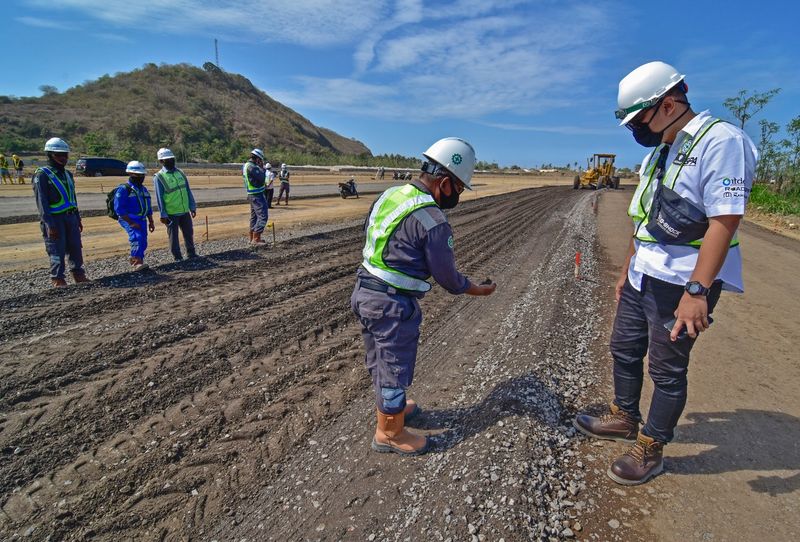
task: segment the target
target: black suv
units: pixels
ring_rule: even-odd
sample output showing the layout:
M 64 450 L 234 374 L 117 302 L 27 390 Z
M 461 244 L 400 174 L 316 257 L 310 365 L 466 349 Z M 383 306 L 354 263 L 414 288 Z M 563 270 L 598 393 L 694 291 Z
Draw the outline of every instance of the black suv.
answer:
M 76 168 L 76 174 L 87 176 L 125 176 L 127 164 L 120 160 L 110 158 L 90 157 L 77 159 Z

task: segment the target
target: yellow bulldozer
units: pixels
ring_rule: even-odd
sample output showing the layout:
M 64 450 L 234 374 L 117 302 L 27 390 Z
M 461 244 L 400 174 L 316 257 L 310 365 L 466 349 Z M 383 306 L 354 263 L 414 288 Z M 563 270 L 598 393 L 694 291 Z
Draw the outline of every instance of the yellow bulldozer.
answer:
M 614 174 L 616 174 L 614 163 L 616 154 L 594 154 L 593 157 L 587 160 L 587 170 L 581 175 L 575 175 L 573 183 L 573 189 L 598 189 L 606 187 L 610 188 L 619 189 L 620 178 Z

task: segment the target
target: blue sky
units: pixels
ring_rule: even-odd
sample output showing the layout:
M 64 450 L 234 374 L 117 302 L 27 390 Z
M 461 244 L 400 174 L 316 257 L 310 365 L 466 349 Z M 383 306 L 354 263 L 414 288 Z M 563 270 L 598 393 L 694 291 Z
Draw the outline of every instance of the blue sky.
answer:
M 551 162 L 560 165 L 583 161 L 594 152 L 616 152 L 622 165 L 634 166 L 644 153 L 614 118 L 618 80 L 638 65 L 655 59 L 669 62 L 685 73 L 694 110 L 708 109 L 725 118 L 722 101 L 742 89 L 762 91 L 779 86 L 784 90 L 746 128 L 757 141 L 759 117 L 785 124 L 800 113 L 800 34 L 796 28 L 800 13 L 798 3 L 785 1 L 616 2 L 484 0 L 217 0 L 3 0 L 4 25 L 0 38 L 4 61 L 0 95 L 39 96 L 39 85 L 52 85 L 62 90 L 106 74 L 128 71 L 149 62 L 202 64 L 214 58 L 213 39 L 219 39 L 221 68 L 247 76 L 258 87 L 321 126 L 363 141 L 375 153 L 399 153 L 416 157 L 437 138 L 454 134 L 472 141 L 481 160 L 525 167 Z

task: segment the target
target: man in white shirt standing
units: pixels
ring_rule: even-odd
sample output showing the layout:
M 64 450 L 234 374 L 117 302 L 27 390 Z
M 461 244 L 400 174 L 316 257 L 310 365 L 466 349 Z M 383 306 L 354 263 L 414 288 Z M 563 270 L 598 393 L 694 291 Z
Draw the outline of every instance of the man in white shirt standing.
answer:
M 707 111 L 695 113 L 688 102 L 685 76 L 664 62 L 649 62 L 629 73 L 619 84 L 617 116 L 643 147 L 656 147 L 647 155 L 640 170 L 640 181 L 629 208 L 634 225 L 628 256 L 616 286 L 617 311 L 610 345 L 614 363 L 615 397 L 609 414 L 597 417 L 581 414 L 574 419 L 575 428 L 592 437 L 635 443 L 631 449 L 613 462 L 607 473 L 615 482 L 626 485 L 641 484 L 663 471 L 663 446 L 672 440 L 674 429 L 686 404 L 689 355 L 698 334 L 710 328 L 711 314 L 722 290 L 743 292 L 742 263 L 736 232 L 744 212 L 753 180 L 757 156 L 755 145 L 741 129 L 712 117 Z M 639 430 L 642 419 L 639 406 L 643 377 L 643 358 L 647 353 L 654 391 L 646 423 Z

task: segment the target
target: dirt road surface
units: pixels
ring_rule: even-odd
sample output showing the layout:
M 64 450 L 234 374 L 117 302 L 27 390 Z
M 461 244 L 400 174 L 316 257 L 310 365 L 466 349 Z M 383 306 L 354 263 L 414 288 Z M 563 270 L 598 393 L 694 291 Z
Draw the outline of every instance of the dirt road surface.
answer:
M 740 229 L 746 294 L 740 295 L 724 293 L 714 313 L 715 322 L 694 347 L 689 373 L 689 399 L 672 443 L 665 448 L 666 474 L 639 488 L 616 488 L 609 496 L 618 521 L 629 524 L 645 540 L 783 541 L 800 540 L 800 394 L 796 391 L 800 378 L 800 344 L 798 340 L 800 289 L 796 276 L 800 265 L 800 241 L 775 234 L 748 222 Z M 627 239 L 618 234 L 631 228 L 624 213 L 631 193 L 603 191 L 599 214 L 600 235 L 609 259 L 606 283 L 612 285 L 627 249 Z M 600 469 L 625 447 L 606 443 L 597 455 Z M 646 377 L 644 413 L 653 389 Z M 608 366 L 606 373 L 610 375 L 611 358 L 606 355 Z M 605 299 L 614 295 L 609 287 Z M 606 397 L 611 397 L 611 388 L 607 386 Z
M 370 452 L 369 445 L 374 429 L 374 410 L 358 327 L 348 305 L 363 239 L 357 226 L 288 242 L 271 251 L 242 251 L 208 255 L 198 268 L 155 269 L 151 275 L 109 277 L 87 286 L 9 298 L 0 302 L 0 452 L 0 533 L 6 538 L 184 540 L 419 539 L 525 539 L 547 533 L 558 537 L 592 530 L 578 521 L 598 508 L 569 423 L 576 404 L 587 402 L 597 375 L 591 353 L 601 320 L 594 307 L 596 283 L 572 279 L 575 250 L 584 251 L 588 272 L 593 272 L 594 193 L 553 186 L 465 202 L 450 216 L 457 236 L 456 254 L 462 268 L 478 280 L 490 277 L 501 285 L 489 298 L 452 297 L 437 287 L 422 303 L 425 314 L 415 386 L 411 393 L 427 411 L 418 426 L 436 440 L 433 454 L 409 460 Z
M 415 382 L 409 393 L 426 411 L 414 426 L 434 439 L 434 451 L 416 459 L 370 452 L 375 413 L 358 326 L 348 307 L 363 238 L 358 226 L 287 240 L 272 250 L 209 253 L 194 267 L 163 266 L 146 275 L 113 275 L 83 287 L 3 298 L 0 307 L 0 539 L 63 540 L 526 540 L 543 538 L 597 540 L 784 540 L 797 538 L 798 418 L 796 343 L 796 287 L 786 269 L 797 269 L 797 245 L 750 227 L 743 232 L 749 293 L 721 300 L 714 329 L 697 345 L 690 377 L 690 401 L 676 441 L 668 447 L 667 473 L 642 488 L 619 488 L 604 477 L 607 461 L 625 448 L 576 437 L 569 421 L 577 410 L 602 402 L 609 394 L 608 330 L 614 306 L 609 297 L 627 224 L 620 216 L 630 192 L 588 192 L 550 186 L 467 201 L 451 213 L 459 265 L 474 280 L 490 277 L 500 285 L 488 298 L 453 297 L 437 287 L 422 301 L 424 317 Z M 573 277 L 576 250 L 584 255 L 578 282 Z M 740 313 L 749 314 L 744 330 L 736 324 Z

